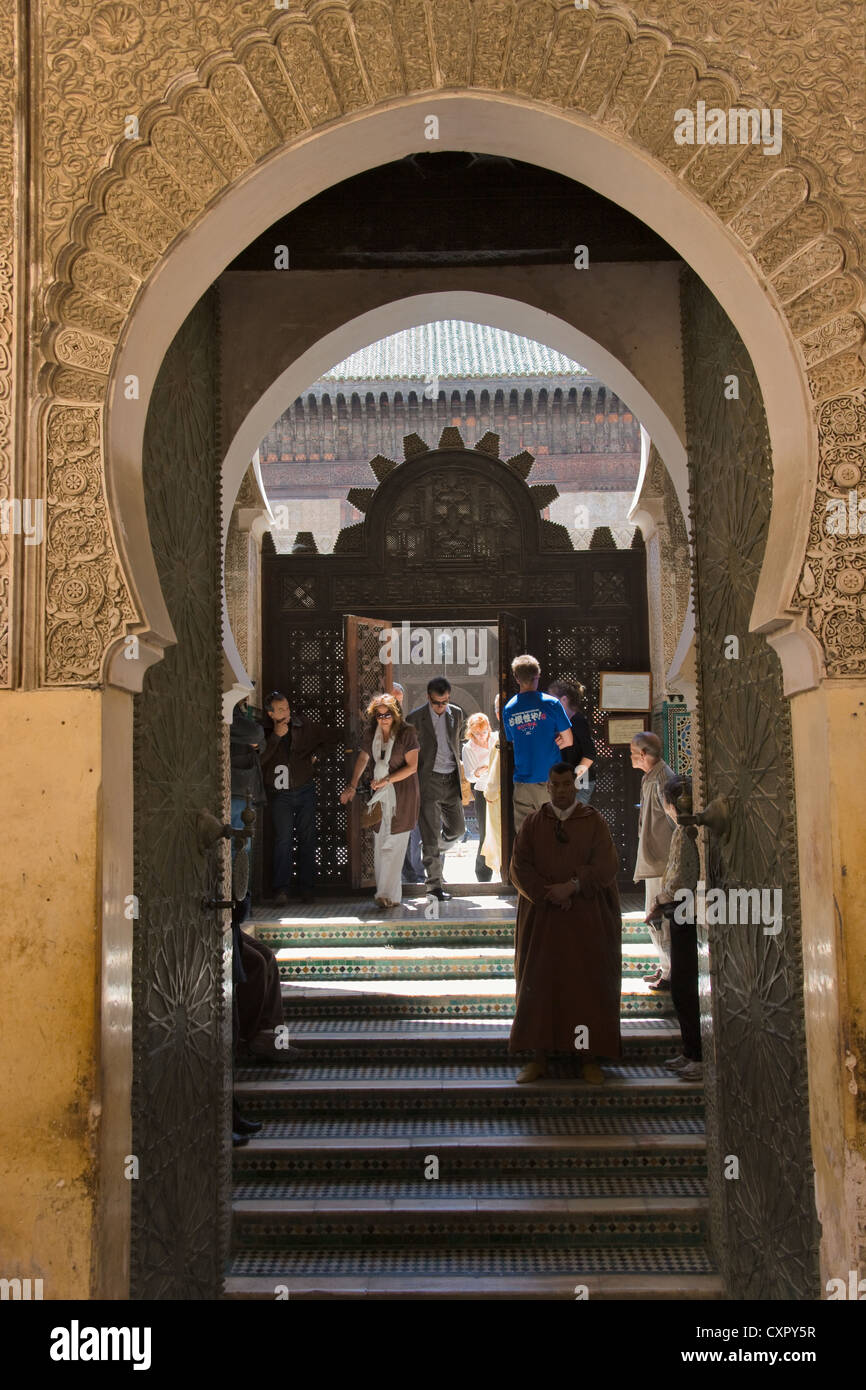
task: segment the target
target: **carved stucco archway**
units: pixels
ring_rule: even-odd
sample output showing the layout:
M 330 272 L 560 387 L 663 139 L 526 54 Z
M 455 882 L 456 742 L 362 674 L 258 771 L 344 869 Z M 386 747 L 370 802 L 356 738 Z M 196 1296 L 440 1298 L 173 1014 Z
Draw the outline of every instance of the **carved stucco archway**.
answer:
M 856 465 L 846 452 L 866 438 L 861 277 L 856 234 L 821 170 L 786 136 L 780 156 L 767 159 L 759 147 L 679 146 L 673 141 L 673 113 L 683 105 L 762 105 L 731 76 L 710 68 L 702 51 L 615 5 L 578 10 L 572 4 L 405 0 L 336 2 L 277 9 L 262 28 L 260 6 L 236 5 L 235 29 L 220 11 L 221 38 L 193 72 L 184 64 L 138 112 L 138 139 L 118 140 L 106 168 L 94 154 L 89 191 L 69 222 L 70 238 L 54 257 L 43 339 L 41 469 L 48 505 L 47 544 L 37 558 L 48 603 L 29 653 L 33 680 L 48 685 L 92 684 L 105 678 L 107 659 L 127 630 L 140 632 L 154 660 L 171 636 L 149 552 L 140 475 L 140 444 L 150 387 L 167 345 L 190 307 L 233 255 L 276 218 L 325 185 L 425 145 L 423 116 L 439 115 L 443 144 L 510 155 L 566 173 L 628 208 L 669 241 L 702 277 L 735 323 L 755 363 L 766 405 L 775 469 L 773 519 L 752 623 L 771 633 L 784 661 L 793 653 L 803 686 L 818 680 L 822 642 L 829 673 L 849 674 L 866 668 L 862 626 L 856 615 L 858 572 L 834 553 L 810 509 L 822 436 L 824 483 L 831 486 Z M 141 41 L 141 17 L 134 5 L 102 5 L 96 42 L 115 55 Z M 83 571 L 65 523 L 83 491 L 88 492 L 90 573 Z M 126 367 L 139 378 L 140 396 L 117 422 Z M 818 431 L 807 407 L 818 403 Z

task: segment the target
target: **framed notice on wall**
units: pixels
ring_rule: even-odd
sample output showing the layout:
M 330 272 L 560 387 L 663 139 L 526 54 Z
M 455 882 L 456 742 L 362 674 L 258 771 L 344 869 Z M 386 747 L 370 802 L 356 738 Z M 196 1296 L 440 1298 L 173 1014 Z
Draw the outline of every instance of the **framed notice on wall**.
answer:
M 610 715 L 607 720 L 607 743 L 612 746 L 630 744 L 635 735 L 645 730 L 645 717 L 640 714 L 629 714 L 625 715 Z
M 652 677 L 650 672 L 600 672 L 600 692 L 599 705 L 602 710 L 638 711 L 650 711 L 652 707 L 651 690 Z

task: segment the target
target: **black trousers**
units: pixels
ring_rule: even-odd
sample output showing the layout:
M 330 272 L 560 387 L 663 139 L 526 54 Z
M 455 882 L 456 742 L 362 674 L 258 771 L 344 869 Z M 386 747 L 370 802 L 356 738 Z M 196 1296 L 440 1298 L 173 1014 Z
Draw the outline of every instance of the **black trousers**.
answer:
M 692 923 L 679 924 L 669 917 L 671 933 L 671 998 L 681 1030 L 683 1055 L 690 1061 L 702 1061 L 702 1055 L 698 985 L 698 958 L 696 926 Z

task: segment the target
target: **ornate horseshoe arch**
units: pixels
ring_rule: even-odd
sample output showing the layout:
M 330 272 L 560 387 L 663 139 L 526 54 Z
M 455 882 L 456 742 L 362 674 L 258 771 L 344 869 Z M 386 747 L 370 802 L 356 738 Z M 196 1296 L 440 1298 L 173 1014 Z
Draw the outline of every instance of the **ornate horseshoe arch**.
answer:
M 769 545 L 751 611 L 751 625 L 767 633 L 806 687 L 821 677 L 866 674 L 861 557 L 840 551 L 822 527 L 826 496 L 861 479 L 866 432 L 862 247 L 850 217 L 858 199 L 844 167 L 833 192 L 821 166 L 830 163 L 828 139 L 807 129 L 801 144 L 788 133 L 777 159 L 750 147 L 677 146 L 673 113 L 694 104 L 760 106 L 761 61 L 713 68 L 694 36 L 694 8 L 678 0 L 657 25 L 658 0 L 640 0 L 641 19 L 621 5 L 542 0 L 299 0 L 262 23 L 262 4 L 214 0 L 202 30 L 131 3 L 102 3 L 78 26 L 62 22 L 69 0 L 43 0 L 44 43 L 36 60 L 46 106 L 73 118 L 44 123 L 38 154 L 46 208 L 32 260 L 43 312 L 31 460 L 13 480 L 9 450 L 0 453 L 0 486 L 7 494 L 45 497 L 45 544 L 23 552 L 25 574 L 13 570 L 12 550 L 0 549 L 0 596 L 8 602 L 11 622 L 0 622 L 0 685 L 140 688 L 145 671 L 175 639 L 149 540 L 142 471 L 145 417 L 158 370 L 181 323 L 234 254 L 294 202 L 368 166 L 425 147 L 424 118 L 434 115 L 455 142 L 557 168 L 627 206 L 679 250 L 732 319 L 753 361 L 766 408 L 774 470 Z M 0 428 L 7 439 L 13 422 L 11 358 L 0 358 Z M 194 1234 L 207 1261 L 206 1284 L 218 1291 L 218 1236 Z M 0 155 L 11 188 L 16 158 L 11 119 L 0 130 Z M 12 282 L 11 220 L 5 214 L 1 289 Z M 120 661 L 127 635 L 140 638 L 139 662 Z
M 185 247 L 211 280 L 238 244 L 268 224 L 269 212 L 229 229 L 227 196 L 263 185 L 285 154 L 370 112 L 399 117 L 403 148 L 424 148 L 423 108 L 446 120 L 453 91 L 475 96 L 473 148 L 495 148 L 496 109 L 564 117 L 581 139 L 602 135 L 612 181 L 628 176 L 630 207 L 659 229 L 651 195 L 680 188 L 679 218 L 702 208 L 729 248 L 725 269 L 702 263 L 698 244 L 681 249 L 711 288 L 729 282 L 736 262 L 785 326 L 789 348 L 795 344 L 802 386 L 822 408 L 819 418 L 829 449 L 845 448 L 866 401 L 858 248 L 844 210 L 824 186 L 823 174 L 786 138 L 779 159 L 766 159 L 757 147 L 679 146 L 673 139 L 674 112 L 685 104 L 760 105 L 732 77 L 709 67 L 700 49 L 614 5 L 580 10 L 566 3 L 470 4 L 463 0 L 304 4 L 272 16 L 266 27 L 242 27 L 247 7 L 216 6 L 219 42 L 194 68 L 164 56 L 136 77 L 134 138 L 117 137 L 108 166 L 94 176 L 92 159 L 64 134 L 75 177 L 63 183 L 49 163 L 48 253 L 54 269 L 45 294 L 40 448 L 48 511 L 41 581 L 50 597 L 32 653 L 33 675 L 44 685 L 71 685 L 131 677 L 132 663 L 111 663 L 126 632 L 138 632 L 144 649 L 141 672 L 173 638 L 148 550 L 140 481 L 140 445 L 148 394 L 167 343 L 198 296 L 177 278 Z M 806 514 L 803 484 L 814 479 L 815 464 L 785 432 L 776 382 L 767 379 L 764 392 L 778 475 L 768 566 L 756 597 L 755 620 L 763 629 L 812 633 L 803 662 L 817 678 L 823 646 L 828 671 L 839 675 L 861 668 L 852 659 L 856 597 L 839 584 L 825 538 Z M 161 42 L 161 24 L 154 18 L 146 31 L 136 6 L 106 4 L 94 19 L 89 38 L 103 68 L 117 77 L 127 51 Z M 68 542 L 71 457 L 91 500 L 89 541 L 99 556 L 85 573 Z M 130 363 L 126 352 L 161 284 L 160 328 L 149 350 L 138 337 Z M 774 372 L 751 336 L 745 336 L 762 380 Z M 563 145 L 564 128 L 547 130 L 547 160 Z M 790 554 L 791 519 L 809 554 Z M 357 143 L 349 157 L 351 173 L 364 165 Z M 329 166 L 328 182 L 341 172 L 339 158 Z M 203 52 L 198 35 L 188 51 Z

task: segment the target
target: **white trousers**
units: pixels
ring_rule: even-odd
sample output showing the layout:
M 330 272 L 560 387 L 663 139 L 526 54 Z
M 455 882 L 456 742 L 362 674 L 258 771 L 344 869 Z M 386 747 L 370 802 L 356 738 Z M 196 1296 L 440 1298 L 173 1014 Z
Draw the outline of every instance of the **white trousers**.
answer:
M 411 831 L 409 830 L 396 834 L 390 834 L 390 817 L 386 822 L 384 818 L 374 835 L 374 867 L 376 882 L 376 896 L 398 904 L 402 898 L 402 868 Z
M 670 946 L 671 942 L 670 923 L 665 919 L 660 926 L 650 926 L 650 932 L 653 943 L 658 954 L 663 978 L 669 979 L 671 972 L 671 963 Z M 645 911 L 648 912 L 655 898 L 661 890 L 663 882 L 663 877 L 645 879 Z

